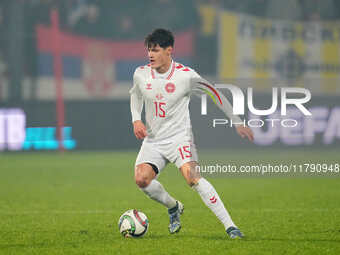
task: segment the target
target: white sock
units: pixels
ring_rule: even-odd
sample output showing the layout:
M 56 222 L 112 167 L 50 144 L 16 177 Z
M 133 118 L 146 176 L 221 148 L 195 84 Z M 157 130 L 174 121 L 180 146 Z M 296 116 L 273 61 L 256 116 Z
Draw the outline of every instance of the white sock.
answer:
M 146 187 L 145 188 L 141 188 L 142 191 L 152 199 L 162 204 L 168 208 L 168 209 L 172 208 L 176 206 L 176 200 L 168 194 L 168 193 L 164 188 L 161 183 L 154 179 L 153 179 L 150 184 Z
M 214 188 L 206 179 L 202 178 L 200 178 L 197 184 L 192 187 L 199 193 L 199 194 L 204 202 L 213 212 L 222 223 L 225 227 L 225 229 L 226 229 L 232 226 L 236 227 L 225 207 L 219 196 Z

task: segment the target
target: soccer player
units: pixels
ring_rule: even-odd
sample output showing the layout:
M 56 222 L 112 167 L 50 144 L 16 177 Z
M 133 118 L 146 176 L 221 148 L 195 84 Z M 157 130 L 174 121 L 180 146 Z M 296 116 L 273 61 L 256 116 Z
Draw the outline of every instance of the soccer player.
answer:
M 219 108 L 235 123 L 241 123 L 241 118 L 232 114 L 232 107 L 226 98 L 212 85 L 205 81 L 192 69 L 174 61 L 172 57 L 174 38 L 170 31 L 163 29 L 156 29 L 145 38 L 145 45 L 148 51 L 149 64 L 136 69 L 133 78 L 133 87 L 130 91 L 131 97 L 130 101 L 134 133 L 137 139 L 144 139 L 135 164 L 135 180 L 140 189 L 149 197 L 167 207 L 170 220 L 169 229 L 170 233 L 176 233 L 181 229 L 180 216 L 183 212 L 184 208 L 183 204 L 172 197 L 156 179 L 162 170 L 169 162 L 173 163 L 178 167 L 186 181 L 201 197 L 204 202 L 214 213 L 224 226 L 228 235 L 232 238 L 243 237 L 241 232 L 232 220 L 217 192 L 211 184 L 196 171 L 198 159 L 193 137 L 189 112 L 190 95 L 194 92 L 204 92 L 213 96 Z M 253 140 L 253 134 L 250 128 L 241 124 L 235 127 L 237 132 L 241 137 Z M 145 103 L 146 127 L 141 120 L 141 115 Z

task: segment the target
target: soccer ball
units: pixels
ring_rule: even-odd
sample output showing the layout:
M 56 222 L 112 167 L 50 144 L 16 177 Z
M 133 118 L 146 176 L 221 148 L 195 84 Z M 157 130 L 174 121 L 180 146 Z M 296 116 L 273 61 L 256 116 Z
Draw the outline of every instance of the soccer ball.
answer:
M 133 238 L 141 237 L 147 232 L 149 224 L 149 222 L 145 214 L 135 209 L 131 209 L 122 214 L 118 222 L 118 227 L 121 234 L 125 237 L 135 237 Z

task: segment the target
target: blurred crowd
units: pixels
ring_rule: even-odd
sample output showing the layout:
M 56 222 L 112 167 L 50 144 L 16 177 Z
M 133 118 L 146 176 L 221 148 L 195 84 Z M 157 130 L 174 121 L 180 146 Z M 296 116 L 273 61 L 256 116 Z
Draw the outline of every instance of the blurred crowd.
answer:
M 34 24 L 39 23 L 48 24 L 50 19 L 48 10 L 55 7 L 59 9 L 60 19 L 62 28 L 71 32 L 92 37 L 97 37 L 115 39 L 134 39 L 142 37 L 154 27 L 167 27 L 172 30 L 178 31 L 189 27 L 193 27 L 198 21 L 197 13 L 193 0 L 179 1 L 181 0 L 142 0 L 144 1 L 121 0 L 29 0 L 27 8 L 29 23 Z
M 33 77 L 36 75 L 36 65 L 29 63 L 36 58 L 35 44 L 36 45 L 35 30 L 36 24 L 50 24 L 50 10 L 56 7 L 59 11 L 60 19 L 62 29 L 76 34 L 93 37 L 118 40 L 141 39 L 155 27 L 164 27 L 176 31 L 191 29 L 196 32 L 197 39 L 194 47 L 198 53 L 195 61 L 206 74 L 215 73 L 216 69 L 217 13 L 220 8 L 236 12 L 265 17 L 282 19 L 312 21 L 319 20 L 340 20 L 340 1 L 332 0 L 223 0 L 145 0 L 141 1 L 135 0 L 0 0 L 0 77 L 6 73 L 6 67 L 5 62 L 8 43 L 8 24 L 12 11 L 8 10 L 11 2 L 23 4 L 24 36 L 25 67 L 26 73 Z
M 306 21 L 321 20 L 336 20 L 340 19 L 340 1 L 334 0 L 262 0 L 242 0 L 238 1 L 230 0 L 224 0 L 220 1 L 225 9 L 228 9 L 232 11 L 250 14 L 251 15 L 260 16 L 277 19 L 282 19 Z
M 214 8 L 216 12 L 220 8 L 228 9 L 232 11 L 273 18 L 295 20 L 329 20 L 340 19 L 340 1 L 332 0 L 244 0 L 237 1 L 233 0 L 145 0 L 141 1 L 131 0 L 26 0 L 25 16 L 28 20 L 28 25 L 33 25 L 37 23 L 49 23 L 49 9 L 56 7 L 60 10 L 61 20 L 63 28 L 79 34 L 98 37 L 125 39 L 132 39 L 142 37 L 154 27 L 165 27 L 176 31 L 192 27 L 200 29 L 201 24 L 202 14 L 210 7 L 210 15 L 214 15 Z

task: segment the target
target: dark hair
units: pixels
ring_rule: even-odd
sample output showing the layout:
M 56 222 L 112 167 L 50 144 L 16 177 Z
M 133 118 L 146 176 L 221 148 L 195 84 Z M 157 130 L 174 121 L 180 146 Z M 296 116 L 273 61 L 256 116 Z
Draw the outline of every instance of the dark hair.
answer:
M 158 45 L 164 49 L 170 46 L 174 47 L 174 37 L 171 31 L 164 29 L 163 29 L 160 28 L 156 29 L 150 34 L 146 36 L 145 41 L 144 43 L 147 48 L 150 48 L 155 46 Z

